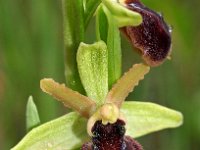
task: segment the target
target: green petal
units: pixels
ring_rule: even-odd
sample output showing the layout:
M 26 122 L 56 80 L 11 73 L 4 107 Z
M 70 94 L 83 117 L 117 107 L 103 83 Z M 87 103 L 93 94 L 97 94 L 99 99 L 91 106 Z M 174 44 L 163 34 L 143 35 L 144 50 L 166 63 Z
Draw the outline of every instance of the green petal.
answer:
M 127 129 L 126 134 L 134 138 L 142 136 L 147 134 L 153 132 L 168 128 L 174 128 L 180 126 L 183 122 L 183 117 L 181 113 L 177 111 L 161 106 L 156 104 L 145 102 L 125 102 L 122 106 L 121 110 L 124 115 L 125 116 L 127 121 L 126 128 Z
M 67 149 L 65 150 L 70 150 L 78 148 L 89 138 L 87 134 L 86 129 L 87 120 L 81 117 L 77 113 L 73 112 L 54 120 L 44 124 L 30 131 L 15 147 L 10 150 L 62 150 Z
M 45 78 L 40 81 L 40 86 L 43 91 L 51 95 L 59 101 L 60 101 L 67 107 L 73 109 L 73 110 L 78 112 L 83 116 L 87 118 L 91 117 L 90 116 L 96 108 L 96 103 L 87 97 L 77 92 L 72 90 L 64 85 L 65 84 L 60 84 L 56 82 L 52 79 L 48 78 Z
M 102 105 L 108 92 L 108 63 L 107 48 L 106 44 L 102 41 L 100 41 L 90 45 L 82 43 L 80 44 L 77 55 L 77 60 L 79 73 L 86 92 L 88 96 L 89 97 L 94 100 L 97 104 L 98 105 Z
M 40 124 L 40 120 L 36 105 L 35 104 L 31 95 L 28 99 L 26 110 L 26 127 L 27 131 L 28 131 L 33 128 L 39 125 Z
M 138 13 L 130 10 L 124 6 L 117 2 L 116 2 L 109 0 L 102 0 L 103 3 L 108 9 L 112 14 L 115 19 L 116 23 L 117 23 L 118 27 L 129 26 L 137 26 L 141 24 L 142 22 L 142 16 Z
M 120 108 L 121 105 L 124 101 L 130 92 L 132 92 L 135 87 L 136 86 L 138 85 L 140 80 L 144 79 L 144 75 L 148 73 L 150 69 L 150 67 L 144 64 L 136 64 L 132 66 L 128 72 L 124 73 L 124 74 L 117 82 L 112 88 L 109 92 L 106 98 L 106 102 L 110 103 L 114 103 Z

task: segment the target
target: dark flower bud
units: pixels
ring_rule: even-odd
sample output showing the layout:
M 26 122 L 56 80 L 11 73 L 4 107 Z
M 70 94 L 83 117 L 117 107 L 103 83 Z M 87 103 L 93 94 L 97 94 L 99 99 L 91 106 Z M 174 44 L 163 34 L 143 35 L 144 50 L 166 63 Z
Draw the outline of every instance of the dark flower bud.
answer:
M 143 23 L 138 26 L 129 26 L 121 28 L 121 30 L 128 38 L 131 42 L 134 47 L 138 48 L 140 53 L 141 53 L 143 58 L 147 64 L 151 66 L 155 66 L 159 65 L 166 59 L 170 52 L 171 44 L 171 31 L 170 27 L 166 24 L 162 16 L 159 14 L 150 9 L 145 6 L 138 0 L 124 0 L 124 3 L 127 8 L 141 14 L 143 18 Z
M 86 143 L 82 146 L 82 150 L 142 150 L 142 146 L 130 137 L 126 136 L 124 136 L 125 134 L 125 125 L 124 121 L 120 120 L 116 120 L 118 121 L 113 124 L 108 123 L 107 125 L 103 125 L 101 121 L 97 121 L 93 127 L 92 130 L 93 135 L 92 140 L 92 142 L 88 142 Z

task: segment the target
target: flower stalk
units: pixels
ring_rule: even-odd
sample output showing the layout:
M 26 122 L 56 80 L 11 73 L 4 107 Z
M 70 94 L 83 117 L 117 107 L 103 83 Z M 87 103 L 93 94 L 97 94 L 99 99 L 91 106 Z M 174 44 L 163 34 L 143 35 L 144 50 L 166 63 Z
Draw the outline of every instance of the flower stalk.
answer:
M 76 56 L 77 50 L 79 46 L 80 42 L 84 41 L 85 32 L 84 21 L 84 12 L 83 1 L 81 0 L 63 0 L 63 4 L 64 24 L 64 34 L 65 62 L 65 74 L 67 86 L 72 89 L 81 93 L 85 93 L 82 85 L 80 79 L 77 67 Z

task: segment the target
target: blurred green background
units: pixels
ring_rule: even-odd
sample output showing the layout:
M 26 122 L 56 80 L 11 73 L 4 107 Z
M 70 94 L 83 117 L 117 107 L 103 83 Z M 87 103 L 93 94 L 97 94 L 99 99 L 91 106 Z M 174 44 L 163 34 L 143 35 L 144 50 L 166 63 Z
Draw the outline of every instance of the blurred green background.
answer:
M 43 123 L 64 114 L 66 110 L 60 103 L 54 100 L 49 96 L 42 93 L 39 87 L 39 80 L 45 77 L 51 77 L 60 82 L 65 82 L 64 75 L 64 62 L 62 13 L 61 0 L 0 0 L 0 149 L 5 150 L 9 149 L 17 143 L 25 134 L 25 109 L 28 96 L 32 94 L 38 107 L 40 116 Z M 138 139 L 144 147 L 145 150 L 200 150 L 200 24 L 200 0 L 194 0 L 189 1 L 183 0 L 169 0 L 165 1 L 155 0 L 143 0 L 143 2 L 151 8 L 164 14 L 164 18 L 173 28 L 173 43 L 172 60 L 166 62 L 161 66 L 152 69 L 152 70 L 130 96 L 129 99 L 135 100 L 150 101 L 181 111 L 184 115 L 184 125 L 179 128 L 166 130 L 148 135 Z M 132 64 L 141 61 L 136 53 L 133 52 L 129 43 L 123 37 L 122 41 L 123 55 L 123 71 L 127 70 Z M 94 36 L 94 20 L 89 25 L 89 31 L 87 31 L 87 42 L 91 43 L 95 41 Z

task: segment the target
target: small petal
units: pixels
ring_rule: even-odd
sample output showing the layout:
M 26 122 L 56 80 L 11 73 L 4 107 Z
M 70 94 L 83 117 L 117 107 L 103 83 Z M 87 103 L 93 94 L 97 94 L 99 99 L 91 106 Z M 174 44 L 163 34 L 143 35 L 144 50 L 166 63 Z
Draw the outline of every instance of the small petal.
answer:
M 65 106 L 71 108 L 76 111 L 80 113 L 83 116 L 87 118 L 89 118 L 96 108 L 96 103 L 92 100 L 85 96 L 77 92 L 70 89 L 63 84 L 60 84 L 56 82 L 52 79 L 45 78 L 40 81 L 40 86 L 43 91 L 51 95 L 59 101 L 63 102 Z
M 135 64 L 131 69 L 122 76 L 112 88 L 108 94 L 106 98 L 106 102 L 109 103 L 113 103 L 117 105 L 120 109 L 120 107 L 125 99 L 128 95 L 129 93 L 133 91 L 134 87 L 138 85 L 140 80 L 141 80 L 145 77 L 143 76 L 148 73 L 150 69 L 150 67 L 144 64 Z

